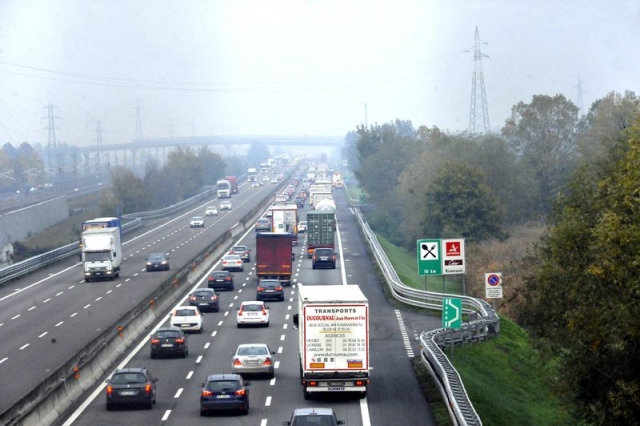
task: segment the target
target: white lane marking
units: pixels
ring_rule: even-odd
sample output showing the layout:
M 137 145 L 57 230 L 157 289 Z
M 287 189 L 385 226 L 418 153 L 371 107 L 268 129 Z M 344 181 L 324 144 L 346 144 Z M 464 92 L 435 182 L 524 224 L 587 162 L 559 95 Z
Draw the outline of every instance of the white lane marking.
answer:
M 285 335 L 281 335 L 281 336 L 280 340 L 283 341 L 285 340 Z
M 210 344 L 210 342 L 207 342 L 204 346 L 204 348 L 205 350 L 209 348 Z
M 269 395 L 266 399 L 265 403 L 265 407 L 266 405 L 267 407 L 271 405 L 271 403 L 272 397 L 270 396 Z
M 92 305 L 90 304 L 87 305 L 82 308 L 85 309 L 86 309 L 90 307 Z
M 16 315 L 15 316 L 10 319 L 13 320 L 14 320 L 20 317 L 22 315 L 18 314 Z
M 55 294 L 56 297 L 59 296 L 65 292 L 63 291 L 59 292 Z
M 280 354 L 283 352 L 283 347 L 281 346 L 279 347 L 278 348 L 277 353 Z
M 183 391 L 183 388 L 179 388 L 175 395 L 174 394 L 174 398 L 179 398 Z
M 61 321 L 54 326 L 57 327 L 63 324 L 64 322 L 65 321 Z
M 50 298 L 47 299 L 42 302 L 42 303 L 46 303 L 52 299 Z
M 186 380 L 190 380 L 192 377 L 194 373 L 194 371 L 189 371 L 189 372 L 186 377 Z
M 27 310 L 30 311 L 37 308 L 35 307 L 37 306 L 33 306 Z
M 22 350 L 26 348 L 31 344 L 28 343 L 19 348 L 19 350 Z
M 165 421 L 168 420 L 169 417 L 171 413 L 171 410 L 166 410 L 161 420 L 161 421 Z
M 267 419 L 261 419 L 260 426 L 267 426 Z
M 3 358 L 1 361 L 0 359 L 0 364 L 1 364 L 7 360 L 9 358 L 7 357 Z
M 202 355 L 200 356 L 198 356 L 196 360 L 197 365 L 198 364 L 202 361 L 203 357 Z
M 215 330 L 211 333 L 211 337 L 215 337 L 217 334 L 217 330 Z M 221 325 L 220 323 L 219 325 Z
M 96 298 L 95 301 L 98 301 L 102 299 L 101 295 L 100 297 Z
M 77 312 L 70 315 L 71 318 L 76 316 L 78 313 Z
M 48 334 L 48 332 L 44 331 L 46 332 L 43 332 L 40 336 L 39 334 L 38 338 L 41 338 Z
M 281 361 L 276 361 L 274 364 L 274 368 L 277 369 L 279 368 L 280 362 Z

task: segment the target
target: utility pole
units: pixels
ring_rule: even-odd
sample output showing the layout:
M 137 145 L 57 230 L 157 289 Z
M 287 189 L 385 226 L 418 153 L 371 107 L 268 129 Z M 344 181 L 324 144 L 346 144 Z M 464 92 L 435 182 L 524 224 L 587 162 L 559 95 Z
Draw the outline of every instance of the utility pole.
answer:
M 47 126 L 48 132 L 47 155 L 47 171 L 50 173 L 56 173 L 53 175 L 58 177 L 58 184 L 60 187 L 62 183 L 61 176 L 63 166 L 58 148 L 55 132 L 56 127 L 55 124 L 55 119 L 60 117 L 54 116 L 54 106 L 50 103 L 45 107 L 47 110 L 47 117 L 41 117 L 47 119 L 48 124 Z
M 579 116 L 584 115 L 583 97 L 583 93 L 588 93 L 583 90 L 583 84 L 587 84 L 586 83 L 582 81 L 580 76 L 579 75 L 578 81 L 577 88 L 576 86 L 577 92 L 577 104 L 579 111 Z
M 489 56 L 481 53 L 481 41 L 480 41 L 478 28 L 476 25 L 475 32 L 474 57 L 474 70 L 472 79 L 471 102 L 470 108 L 469 133 L 488 133 L 490 130 L 490 126 L 487 101 L 482 66 L 482 57 L 487 57 Z

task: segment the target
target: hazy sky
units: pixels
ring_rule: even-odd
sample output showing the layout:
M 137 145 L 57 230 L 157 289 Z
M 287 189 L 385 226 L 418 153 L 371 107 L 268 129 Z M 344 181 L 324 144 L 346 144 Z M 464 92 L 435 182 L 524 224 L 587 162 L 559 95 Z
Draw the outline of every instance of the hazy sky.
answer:
M 491 127 L 498 132 L 516 102 L 529 102 L 534 94 L 554 95 L 560 93 L 577 103 L 580 78 L 584 108 L 611 91 L 640 90 L 640 0 L 627 0 L 250 0 L 0 0 L 0 143 L 47 143 L 47 104 L 54 106 L 57 141 L 78 145 L 96 144 L 97 122 L 101 121 L 103 144 L 127 142 L 136 137 L 136 105 L 139 101 L 144 138 L 202 135 L 309 135 L 342 136 L 362 124 L 387 123 L 396 119 L 411 120 L 415 126 L 428 125 L 451 131 L 466 130 L 469 120 L 475 26 L 483 42 L 483 66 Z

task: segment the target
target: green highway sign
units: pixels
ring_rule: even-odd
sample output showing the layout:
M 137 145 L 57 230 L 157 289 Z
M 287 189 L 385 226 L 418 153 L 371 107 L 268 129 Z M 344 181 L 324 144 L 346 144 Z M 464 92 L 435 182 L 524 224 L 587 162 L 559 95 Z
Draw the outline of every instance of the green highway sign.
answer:
M 458 329 L 461 327 L 462 319 L 462 300 L 458 298 L 443 298 L 442 305 L 442 328 L 449 328 Z
M 425 239 L 423 240 L 417 240 L 418 268 L 419 275 L 423 276 L 434 275 L 442 275 L 441 246 L 441 239 Z

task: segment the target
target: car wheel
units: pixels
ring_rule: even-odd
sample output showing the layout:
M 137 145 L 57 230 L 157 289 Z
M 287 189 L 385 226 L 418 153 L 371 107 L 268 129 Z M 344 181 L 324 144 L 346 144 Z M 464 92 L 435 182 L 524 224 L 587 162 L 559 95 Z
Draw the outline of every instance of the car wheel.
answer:
M 278 300 L 283 301 L 284 301 L 284 296 L 283 296 Z
M 312 269 L 316 269 L 316 265 L 314 264 L 312 264 Z
M 269 322 L 266 322 L 268 323 L 264 323 L 266 324 L 263 326 L 268 327 L 269 327 Z
M 206 411 L 202 410 L 200 410 L 200 416 L 204 416 L 206 415 Z
M 150 269 L 148 268 L 146 268 L 146 272 L 150 272 Z
M 237 328 L 242 328 L 242 324 L 238 323 L 237 324 Z
M 204 330 L 203 326 L 201 326 L 198 332 L 200 334 L 202 334 Z
M 182 354 L 181 355 L 182 358 L 186 358 L 186 357 L 188 353 L 188 351 L 187 350 L 183 350 Z
M 152 351 L 150 354 L 150 358 L 153 359 L 157 358 L 156 357 L 156 354 Z
M 304 398 L 306 400 L 310 400 L 311 398 L 311 393 L 306 390 L 306 387 L 303 392 Z
M 336 269 L 336 267 L 335 262 L 332 266 L 332 269 Z
M 153 409 L 153 399 L 150 399 L 148 403 L 147 403 L 145 408 L 149 410 Z
M 247 403 L 246 408 L 241 411 L 242 414 L 244 415 L 248 415 L 249 411 L 249 403 L 247 400 Z
M 108 403 L 106 405 L 106 410 L 108 411 L 112 411 L 113 409 L 113 405 Z

